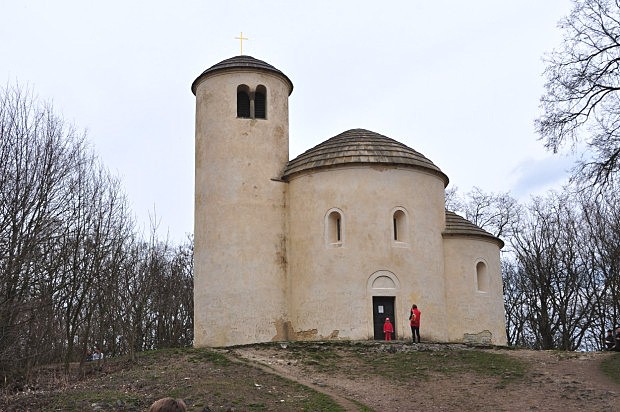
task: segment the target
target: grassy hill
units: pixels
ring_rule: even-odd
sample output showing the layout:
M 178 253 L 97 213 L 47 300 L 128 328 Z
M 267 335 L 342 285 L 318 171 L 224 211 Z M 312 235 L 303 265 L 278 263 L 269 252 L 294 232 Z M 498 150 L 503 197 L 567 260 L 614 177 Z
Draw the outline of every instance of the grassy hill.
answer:
M 59 410 L 64 411 L 145 411 L 154 400 L 167 396 L 185 399 L 190 411 L 336 411 L 349 410 L 370 411 L 375 410 L 361 399 L 349 398 L 349 407 L 323 392 L 319 381 L 314 386 L 298 383 L 304 379 L 288 379 L 271 369 L 269 359 L 277 357 L 281 365 L 294 365 L 307 380 L 315 376 L 341 376 L 348 382 L 378 382 L 378 392 L 382 386 L 396 388 L 411 382 L 431 382 L 439 376 L 456 380 L 476 378 L 481 381 L 491 381 L 496 391 L 510 390 L 511 385 L 522 385 L 527 383 L 532 364 L 521 358 L 512 356 L 513 350 L 489 350 L 461 345 L 433 344 L 418 347 L 397 342 L 390 344 L 375 342 L 309 342 L 305 343 L 269 344 L 225 350 L 201 349 L 171 349 L 140 353 L 134 363 L 125 358 L 107 358 L 99 371 L 96 364 L 89 364 L 81 371 L 75 366 L 70 377 L 65 377 L 55 366 L 41 368 L 35 381 L 27 390 L 16 394 L 5 393 L 0 402 L 0 410 L 17 411 Z M 620 359 L 613 355 L 605 358 L 599 368 L 620 383 Z M 237 353 L 244 350 L 264 353 L 267 360 L 260 366 Z

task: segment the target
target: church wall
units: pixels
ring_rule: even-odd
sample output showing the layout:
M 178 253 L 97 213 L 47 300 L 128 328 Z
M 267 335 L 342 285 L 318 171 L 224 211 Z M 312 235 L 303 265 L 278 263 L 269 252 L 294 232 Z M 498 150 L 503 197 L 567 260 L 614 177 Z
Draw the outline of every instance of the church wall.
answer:
M 289 317 L 291 324 L 291 339 L 373 339 L 372 308 L 372 296 L 395 296 L 396 327 L 399 338 L 409 337 L 408 312 L 412 303 L 416 303 L 423 312 L 423 332 L 426 339 L 445 340 L 445 286 L 443 276 L 443 244 L 441 234 L 444 222 L 444 191 L 443 180 L 436 176 L 416 169 L 365 165 L 334 168 L 309 172 L 293 178 L 289 184 L 289 282 L 290 286 Z M 327 243 L 325 233 L 326 214 L 333 208 L 340 210 L 343 216 L 342 226 L 343 240 L 340 245 Z M 394 242 L 393 237 L 393 214 L 396 207 L 406 211 L 408 222 L 407 242 Z M 379 271 L 386 274 L 373 291 L 371 277 Z
M 288 160 L 288 103 L 289 85 L 278 76 L 258 71 L 228 71 L 222 74 L 211 74 L 197 85 L 196 96 L 195 255 L 194 260 L 195 346 L 218 346 L 269 341 L 276 335 L 276 321 L 285 317 L 286 253 L 285 183 L 273 179 L 279 178 Z M 237 87 L 243 83 L 253 90 L 260 84 L 267 87 L 267 119 L 237 119 L 236 105 Z
M 484 342 L 490 338 L 490 343 L 501 345 L 506 345 L 505 316 L 503 302 L 503 291 L 500 260 L 497 243 L 478 238 L 462 237 L 446 237 L 444 241 L 445 247 L 445 258 L 448 318 L 447 317 L 448 337 L 449 341 L 460 341 L 467 340 Z M 481 261 L 484 266 L 486 273 L 478 279 L 477 266 Z

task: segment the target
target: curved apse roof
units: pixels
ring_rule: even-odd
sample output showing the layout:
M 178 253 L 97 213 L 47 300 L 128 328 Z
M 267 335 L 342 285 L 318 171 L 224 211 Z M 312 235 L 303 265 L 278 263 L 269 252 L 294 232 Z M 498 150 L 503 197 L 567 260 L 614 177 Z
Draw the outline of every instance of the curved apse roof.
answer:
M 352 129 L 333 137 L 303 153 L 288 163 L 283 175 L 285 180 L 297 174 L 312 170 L 355 164 L 370 164 L 391 165 L 409 167 L 425 170 L 440 177 L 444 182 L 444 187 L 448 185 L 449 179 L 441 170 L 422 154 L 407 146 L 395 140 L 374 132 L 363 129 Z
M 457 214 L 447 210 L 445 212 L 446 225 L 443 234 L 444 237 L 454 236 L 477 237 L 485 238 L 495 242 L 499 245 L 500 249 L 504 247 L 504 243 L 502 240 Z
M 234 70 L 245 69 L 271 72 L 280 76 L 290 85 L 289 94 L 290 95 L 293 89 L 293 85 L 290 79 L 282 72 L 273 66 L 263 61 L 247 55 L 240 55 L 222 61 L 214 65 L 207 69 L 199 76 L 194 81 L 191 86 L 191 89 L 194 94 L 197 86 L 200 81 L 212 74 L 230 70 Z

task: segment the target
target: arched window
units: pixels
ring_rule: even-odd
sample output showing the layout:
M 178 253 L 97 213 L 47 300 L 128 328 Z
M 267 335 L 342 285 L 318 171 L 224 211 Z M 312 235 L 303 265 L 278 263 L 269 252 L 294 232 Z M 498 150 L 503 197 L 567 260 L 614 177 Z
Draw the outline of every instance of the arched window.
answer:
M 392 210 L 392 219 L 391 223 L 392 237 L 393 246 L 400 247 L 408 247 L 409 237 L 409 227 L 408 216 L 405 209 L 398 207 Z
M 407 236 L 406 214 L 401 210 L 396 210 L 393 215 L 393 240 L 402 242 L 406 241 Z
M 476 264 L 477 284 L 477 288 L 479 292 L 489 292 L 489 281 L 487 267 L 484 262 L 481 261 Z
M 342 245 L 344 240 L 344 222 L 342 217 L 342 213 L 338 210 L 331 209 L 328 213 L 326 217 L 326 224 L 325 231 L 326 241 L 327 245 L 333 247 L 337 247 Z
M 249 87 L 245 85 L 239 85 L 237 89 L 237 118 L 250 118 L 250 96 Z
M 255 118 L 266 119 L 266 94 L 267 92 L 265 86 L 259 85 L 256 89 L 254 96 L 254 100 Z

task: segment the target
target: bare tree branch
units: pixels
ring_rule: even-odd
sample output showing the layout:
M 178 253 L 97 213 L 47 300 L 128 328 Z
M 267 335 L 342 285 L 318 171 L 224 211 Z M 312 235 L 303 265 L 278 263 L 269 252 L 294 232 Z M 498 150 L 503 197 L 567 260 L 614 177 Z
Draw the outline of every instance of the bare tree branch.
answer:
M 546 78 L 545 92 L 541 99 L 542 114 L 535 122 L 537 131 L 547 148 L 557 153 L 567 142 L 573 147 L 577 142 L 585 142 L 591 151 L 590 155 L 575 168 L 574 180 L 582 185 L 605 186 L 616 184 L 620 163 L 618 152 L 620 148 L 615 126 L 620 120 L 620 21 L 620 8 L 615 0 L 574 0 L 574 8 L 570 15 L 558 23 L 564 34 L 563 46 L 546 57 L 547 67 L 544 74 Z

